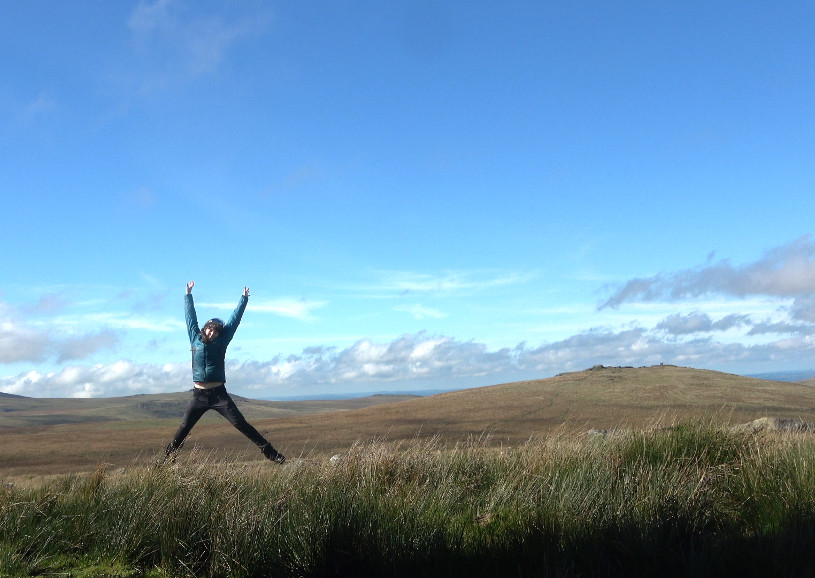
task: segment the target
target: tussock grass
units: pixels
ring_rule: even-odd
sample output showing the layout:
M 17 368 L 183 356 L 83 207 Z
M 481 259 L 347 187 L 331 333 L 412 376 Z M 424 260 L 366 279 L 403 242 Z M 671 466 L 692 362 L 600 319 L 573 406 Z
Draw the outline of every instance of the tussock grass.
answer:
M 91 476 L 69 476 L 35 489 L 0 489 L 0 575 L 33 575 L 71 571 L 72 575 L 159 576 L 725 576 L 811 576 L 815 541 L 815 440 L 809 434 L 759 433 L 727 429 L 711 423 L 689 422 L 674 426 L 591 437 L 560 435 L 532 440 L 519 447 L 496 449 L 483 437 L 446 449 L 438 439 L 391 443 L 382 440 L 355 444 L 336 460 L 293 460 L 281 468 L 268 464 L 243 464 L 190 452 L 177 463 L 112 474 L 101 468 Z

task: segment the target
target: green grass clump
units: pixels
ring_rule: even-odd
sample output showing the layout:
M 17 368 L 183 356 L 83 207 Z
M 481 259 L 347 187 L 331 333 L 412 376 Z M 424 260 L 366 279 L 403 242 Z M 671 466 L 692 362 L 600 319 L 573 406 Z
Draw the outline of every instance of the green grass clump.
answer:
M 396 445 L 379 442 L 353 445 L 339 461 L 295 460 L 280 468 L 266 463 L 245 465 L 188 453 L 179 464 L 138 469 L 114 475 L 101 470 L 89 476 L 71 476 L 33 490 L 6 488 L 0 491 L 0 575 L 147 576 L 624 576 L 635 575 L 686 576 L 803 576 L 812 574 L 815 548 L 815 441 L 810 435 L 750 434 L 699 422 L 588 438 L 551 437 L 503 450 L 490 447 L 484 439 L 444 449 L 439 440 Z

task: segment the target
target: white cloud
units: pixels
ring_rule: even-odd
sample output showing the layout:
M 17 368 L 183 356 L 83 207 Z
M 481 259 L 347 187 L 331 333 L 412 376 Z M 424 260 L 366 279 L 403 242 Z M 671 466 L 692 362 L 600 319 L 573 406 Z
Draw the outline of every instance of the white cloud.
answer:
M 58 351 L 57 362 L 61 363 L 65 361 L 85 359 L 100 350 L 111 348 L 118 344 L 119 338 L 117 334 L 109 330 L 105 330 L 95 334 L 88 334 L 74 337 L 57 342 L 55 345 Z
M 808 322 L 815 323 L 815 295 L 797 296 L 791 308 L 791 315 L 793 319 Z
M 66 337 L 65 332 L 54 330 L 54 324 L 36 324 L 25 322 L 21 313 L 30 308 L 15 308 L 0 302 L 0 315 L 4 319 L 0 324 L 0 363 L 39 362 L 52 355 L 56 355 L 60 361 L 85 358 L 102 349 L 113 347 L 118 341 L 117 335 L 111 331 L 107 330 L 94 333 L 79 333 Z M 49 298 L 41 300 L 31 311 L 44 310 L 49 312 L 55 310 L 54 304 L 60 300 Z
M 375 278 L 370 284 L 356 285 L 344 288 L 350 291 L 359 292 L 369 296 L 389 297 L 414 294 L 430 294 L 436 296 L 455 296 L 465 293 L 479 292 L 495 288 L 526 283 L 532 275 L 511 272 L 481 271 L 477 270 L 461 271 L 448 271 L 436 274 L 407 271 L 375 271 Z
M 657 325 L 657 329 L 661 329 L 670 334 L 677 335 L 711 331 L 713 323 L 709 315 L 699 312 L 695 312 L 688 315 L 675 314 L 668 317 L 663 320 Z
M 328 302 L 322 301 L 309 301 L 304 299 L 284 298 L 262 301 L 251 300 L 248 306 L 252 312 L 271 313 L 285 317 L 293 318 L 305 321 L 310 321 L 314 319 L 312 312 L 326 306 Z M 232 311 L 237 307 L 235 303 L 202 303 L 197 305 L 197 307 L 217 309 L 220 310 Z
M 91 313 L 66 312 L 66 308 L 75 307 L 76 303 L 56 294 L 46 294 L 34 305 L 14 306 L 0 302 L 0 357 L 0 364 L 9 364 L 29 362 L 42 362 L 54 357 L 58 363 L 89 358 L 99 352 L 113 349 L 120 343 L 121 335 L 118 330 L 136 328 L 154 331 L 182 331 L 185 325 L 177 320 L 159 320 L 113 312 Z
M 0 323 L 0 363 L 12 363 L 25 361 L 32 362 L 39 361 L 45 358 L 48 352 L 50 344 L 50 339 L 47 333 L 30 328 L 8 320 Z
M 171 332 L 186 331 L 186 326 L 183 320 L 176 318 L 149 316 L 144 315 L 137 311 L 133 313 L 121 312 L 107 312 L 93 313 L 55 319 L 53 323 L 62 324 L 70 327 L 85 326 L 101 326 L 119 329 L 135 329 L 166 333 Z
M 760 295 L 778 297 L 796 297 L 815 293 L 815 245 L 808 234 L 789 244 L 769 250 L 759 261 L 736 267 L 724 260 L 712 265 L 644 278 L 631 279 L 600 305 L 600 309 L 610 307 L 615 308 L 626 302 L 654 301 L 665 300 L 671 301 L 715 294 L 735 296 L 740 298 L 752 295 Z
M 142 67 L 141 89 L 150 91 L 210 73 L 218 69 L 229 51 L 237 42 L 255 34 L 265 26 L 268 18 L 265 12 L 245 13 L 235 9 L 223 9 L 218 13 L 204 14 L 193 5 L 179 0 L 158 0 L 154 2 L 141 1 L 133 11 L 128 22 Z
M 751 324 L 749 315 L 739 314 L 732 314 L 715 321 L 706 313 L 696 311 L 686 315 L 678 314 L 673 314 L 667 317 L 658 323 L 656 328 L 672 335 L 684 335 L 704 332 L 725 331 L 742 326 Z
M 132 13 L 128 23 L 131 29 L 136 32 L 143 33 L 148 33 L 158 28 L 166 27 L 170 17 L 169 10 L 173 0 L 158 0 L 152 3 L 143 1 L 138 4 Z
M 418 320 L 429 318 L 433 318 L 437 319 L 447 317 L 447 314 L 444 313 L 435 309 L 426 307 L 419 304 L 407 306 L 400 306 L 395 308 L 396 311 L 404 312 L 408 313 Z
M 435 275 L 405 271 L 382 271 L 381 276 L 381 283 L 378 288 L 403 293 L 451 293 L 463 291 L 475 291 L 508 285 L 513 285 L 524 281 L 529 277 L 515 273 L 498 274 L 476 271 L 450 271 L 440 275 Z
M 490 374 L 507 368 L 506 363 L 509 358 L 506 351 L 491 354 L 484 345 L 471 342 L 460 342 L 448 337 L 433 337 L 421 333 L 399 337 L 389 342 L 377 343 L 367 339 L 360 340 L 345 349 L 318 347 L 304 349 L 301 354 L 277 358 L 267 362 L 249 362 L 236 365 L 229 370 L 241 373 L 240 381 L 253 389 L 280 386 L 297 387 L 320 385 L 357 385 L 365 383 L 389 383 L 418 379 L 478 376 Z
M 815 335 L 815 325 L 803 323 L 792 323 L 785 321 L 778 321 L 776 322 L 769 321 L 758 323 L 753 326 L 747 335 L 782 334 L 809 335 Z
M 809 293 L 792 294 L 808 288 L 810 269 L 815 260 L 815 245 L 806 237 L 768 253 L 761 260 L 737 268 L 726 262 L 630 282 L 617 293 L 618 302 L 632 302 L 626 314 L 610 306 L 601 313 L 580 316 L 580 322 L 556 333 L 544 320 L 535 334 L 556 340 L 536 345 L 515 341 L 514 335 L 530 336 L 530 323 L 513 328 L 511 340 L 496 340 L 493 348 L 482 342 L 420 332 L 401 336 L 343 340 L 341 346 L 312 345 L 293 355 L 273 354 L 292 343 L 285 339 L 264 342 L 263 357 L 227 363 L 231 390 L 261 397 L 282 392 L 366 391 L 399 387 L 460 387 L 548 376 L 600 364 L 633 366 L 668 363 L 708 368 L 755 368 L 758 372 L 793 366 L 799 368 L 815 353 L 815 301 Z M 167 295 L 156 293 L 145 302 L 145 293 L 134 292 L 113 299 L 79 300 L 50 293 L 32 305 L 13 307 L 0 302 L 0 364 L 53 361 L 59 364 L 72 363 L 51 373 L 26 371 L 0 380 L 0 391 L 37 396 L 104 396 L 186 389 L 190 379 L 188 363 L 159 365 L 129 361 L 91 365 L 97 352 L 113 352 L 130 329 L 177 332 L 179 346 L 185 349 L 182 320 L 159 312 Z M 405 294 L 421 293 L 421 301 L 432 302 L 435 296 L 457 298 L 461 295 L 525 281 L 524 275 L 471 273 L 433 275 L 389 273 L 374 287 L 366 287 L 365 297 L 388 294 L 402 299 Z M 261 300 L 251 299 L 250 310 L 308 321 L 328 302 L 289 298 Z M 409 298 L 394 307 L 419 319 L 438 319 L 446 314 Z M 715 298 L 694 299 L 691 311 L 676 311 L 670 300 L 710 294 Z M 541 309 L 540 315 L 572 320 L 582 310 Z M 201 305 L 230 313 L 238 300 Z M 126 305 L 140 298 L 138 315 Z
M 779 340 L 753 345 L 718 342 L 710 338 L 679 341 L 661 331 L 649 331 L 639 326 L 620 330 L 592 329 L 559 341 L 532 347 L 523 342 L 512 348 L 491 349 L 481 343 L 419 333 L 381 342 L 363 339 L 346 348 L 326 347 L 308 347 L 298 355 L 278 356 L 266 361 L 227 362 L 229 390 L 249 396 L 268 397 L 283 393 L 386 390 L 390 387 L 466 387 L 545 377 L 566 371 L 585 369 L 597 364 L 638 366 L 665 363 L 705 368 L 722 368 L 738 365 L 760 368 L 766 362 L 782 367 L 791 367 L 815 354 L 815 335 L 796 333 Z M 190 364 L 141 364 L 123 360 L 114 363 L 89 366 L 71 365 L 58 372 L 46 374 L 31 371 L 0 379 L 0 391 L 36 397 L 112 396 L 185 390 L 190 386 Z
M 71 304 L 63 295 L 52 293 L 42 295 L 37 304 L 31 308 L 32 312 L 43 314 L 56 314 L 63 310 Z
M 749 326 L 751 323 L 750 316 L 745 314 L 735 314 L 735 313 L 726 316 L 712 323 L 712 329 L 716 331 L 726 331 L 743 326 Z
M 122 396 L 146 393 L 158 393 L 183 390 L 191 387 L 191 381 L 189 364 L 135 364 L 124 359 L 110 364 L 100 364 L 92 366 L 68 365 L 58 372 L 43 374 L 36 371 L 29 371 L 12 377 L 0 378 L 0 391 L 8 393 L 33 397 L 99 397 Z

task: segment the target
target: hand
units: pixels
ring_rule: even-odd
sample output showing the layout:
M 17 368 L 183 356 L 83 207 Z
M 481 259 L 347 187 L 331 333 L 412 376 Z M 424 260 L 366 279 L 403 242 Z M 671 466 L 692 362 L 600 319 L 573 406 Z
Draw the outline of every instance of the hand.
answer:
M 249 297 L 249 288 L 245 286 L 244 288 L 243 295 L 243 296 L 248 297 Z
M 191 294 L 192 292 L 193 286 L 194 288 L 195 282 L 194 281 L 190 281 L 186 286 L 186 294 Z

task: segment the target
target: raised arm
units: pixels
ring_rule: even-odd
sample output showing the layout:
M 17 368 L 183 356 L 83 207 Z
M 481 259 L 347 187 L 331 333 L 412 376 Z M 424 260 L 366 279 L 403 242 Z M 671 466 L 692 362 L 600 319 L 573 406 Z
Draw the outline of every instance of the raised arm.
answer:
M 244 290 L 237 306 L 224 326 L 222 333 L 228 342 L 231 340 L 240 322 L 248 302 L 249 296 L 249 291 L 248 287 L 244 287 Z
M 185 305 L 185 315 L 189 338 L 192 343 L 195 337 L 200 331 L 198 324 L 192 293 L 192 289 L 194 286 L 194 281 L 190 281 L 186 286 Z

